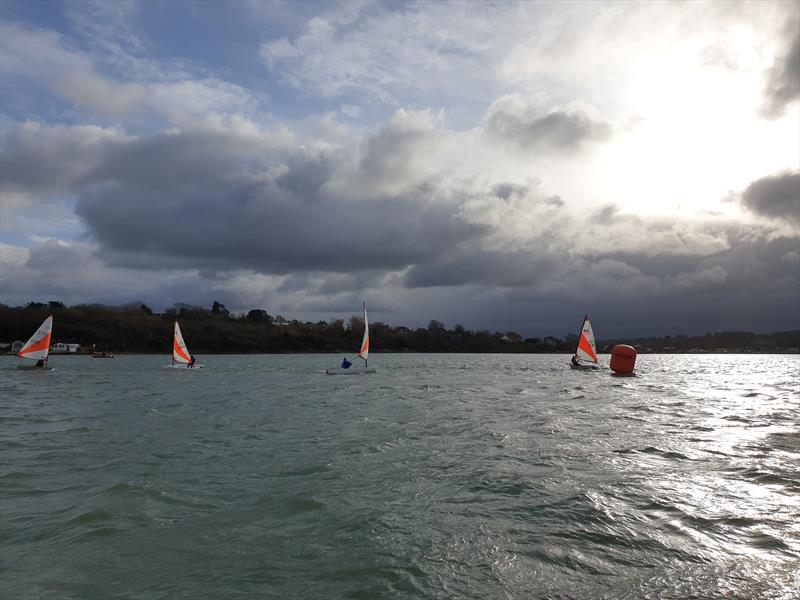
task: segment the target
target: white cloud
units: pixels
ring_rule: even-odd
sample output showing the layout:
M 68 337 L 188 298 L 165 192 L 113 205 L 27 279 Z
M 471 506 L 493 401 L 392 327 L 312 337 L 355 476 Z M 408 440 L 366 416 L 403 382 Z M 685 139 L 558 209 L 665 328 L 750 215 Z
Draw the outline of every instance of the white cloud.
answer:
M 247 90 L 234 84 L 208 77 L 191 79 L 181 72 L 155 71 L 151 65 L 147 72 L 148 78 L 143 80 L 115 80 L 104 76 L 97 70 L 93 57 L 70 45 L 61 35 L 45 30 L 28 28 L 15 24 L 1 24 L 0 29 L 0 72 L 6 80 L 17 78 L 33 80 L 79 108 L 108 117 L 122 119 L 151 114 L 163 115 L 176 125 L 184 125 L 213 112 L 224 113 L 251 113 L 258 100 Z
M 433 98 L 457 100 L 462 103 L 483 102 L 494 86 L 496 62 L 509 42 L 504 40 L 523 35 L 524 23 L 532 23 L 539 11 L 536 6 L 497 5 L 490 9 L 473 4 L 443 2 L 439 3 L 412 3 L 401 7 L 376 4 L 355 6 L 348 4 L 330 5 L 325 14 L 308 19 L 303 33 L 291 39 L 285 37 L 264 41 L 259 53 L 266 65 L 288 85 L 309 93 L 331 97 L 352 96 L 364 103 L 381 102 L 394 107 L 404 102 L 428 101 Z M 505 32 L 501 38 L 496 35 L 499 30 Z

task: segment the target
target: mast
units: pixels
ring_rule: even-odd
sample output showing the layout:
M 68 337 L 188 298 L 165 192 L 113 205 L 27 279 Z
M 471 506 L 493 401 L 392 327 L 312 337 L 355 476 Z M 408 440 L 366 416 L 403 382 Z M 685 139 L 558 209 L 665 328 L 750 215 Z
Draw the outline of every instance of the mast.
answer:
M 364 320 L 365 331 L 363 332 L 367 340 L 368 338 L 368 324 L 367 320 L 366 305 L 364 300 L 362 303 L 363 308 Z M 369 368 L 368 367 L 368 358 L 364 358 L 365 362 L 365 369 Z M 363 347 L 363 343 L 362 341 L 362 345 Z

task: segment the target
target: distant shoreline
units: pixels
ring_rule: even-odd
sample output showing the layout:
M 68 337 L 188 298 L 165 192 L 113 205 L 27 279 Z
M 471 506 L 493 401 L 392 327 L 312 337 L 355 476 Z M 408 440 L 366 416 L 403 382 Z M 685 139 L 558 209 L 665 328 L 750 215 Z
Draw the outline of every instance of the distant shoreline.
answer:
M 274 316 L 259 308 L 242 315 L 233 315 L 217 302 L 209 309 L 198 307 L 173 308 L 159 315 L 143 304 L 113 307 L 97 305 L 65 306 L 58 301 L 45 304 L 32 303 L 24 307 L 0 306 L 0 352 L 7 353 L 27 339 L 51 313 L 54 319 L 51 344 L 77 344 L 83 355 L 99 352 L 123 354 L 169 355 L 172 347 L 173 321 L 179 321 L 188 349 L 197 356 L 212 354 L 333 354 L 354 355 L 361 342 L 364 325 L 360 317 L 313 322 L 290 321 L 280 315 Z M 441 321 L 431 320 L 428 327 L 409 328 L 378 322 L 370 322 L 370 352 L 377 353 L 465 354 L 573 354 L 577 345 L 577 337 L 574 333 L 562 338 L 553 336 L 525 337 L 514 331 L 469 330 L 458 324 L 449 329 Z M 680 336 L 598 339 L 596 347 L 601 354 L 610 352 L 613 346 L 620 343 L 631 345 L 641 354 L 800 354 L 800 330 L 761 334 L 743 331 L 709 332 L 701 336 Z
M 416 351 L 410 350 L 392 351 L 371 350 L 369 354 L 380 355 L 403 354 L 440 355 L 548 355 L 571 356 L 574 352 L 564 351 L 540 352 L 535 351 L 525 352 L 479 351 L 472 352 L 462 351 Z M 768 351 L 742 350 L 708 351 L 647 351 L 637 350 L 637 354 L 642 355 L 787 355 L 800 355 L 800 350 L 795 349 Z M 312 351 L 262 352 L 238 352 L 234 351 L 222 352 L 193 352 L 197 357 L 204 356 L 261 356 L 302 355 L 351 356 L 357 353 L 352 350 L 330 351 Z M 122 356 L 164 356 L 169 359 L 169 352 L 130 352 L 114 351 L 112 357 L 97 357 L 106 359 Z M 68 357 L 92 357 L 92 353 L 84 352 L 65 354 L 50 354 L 49 359 L 58 359 Z M 12 353 L 0 354 L 0 357 L 13 358 L 17 356 Z M 597 352 L 598 356 L 610 356 L 611 352 Z

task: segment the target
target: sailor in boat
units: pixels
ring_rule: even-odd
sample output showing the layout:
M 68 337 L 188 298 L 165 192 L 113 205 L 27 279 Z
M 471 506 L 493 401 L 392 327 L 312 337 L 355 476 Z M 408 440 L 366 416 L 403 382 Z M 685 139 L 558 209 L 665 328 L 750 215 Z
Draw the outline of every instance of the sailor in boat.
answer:
M 36 368 L 44 368 L 45 366 L 45 364 L 44 359 L 41 359 L 37 361 L 35 365 Z
M 579 364 L 578 358 L 577 355 L 573 355 L 571 359 L 571 363 L 576 366 L 580 365 Z
M 189 368 L 193 368 L 195 363 L 195 357 L 192 355 L 190 355 L 190 361 L 187 366 Z
M 341 364 L 341 368 L 344 369 L 349 369 L 352 365 L 352 363 L 345 358 L 344 357 L 343 360 Z

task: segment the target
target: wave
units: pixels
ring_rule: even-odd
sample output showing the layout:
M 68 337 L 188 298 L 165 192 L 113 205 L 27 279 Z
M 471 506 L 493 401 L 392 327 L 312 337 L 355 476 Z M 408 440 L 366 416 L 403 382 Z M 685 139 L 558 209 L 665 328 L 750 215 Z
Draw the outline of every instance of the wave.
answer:
M 724 470 L 739 478 L 754 482 L 763 485 L 778 485 L 788 487 L 793 489 L 800 490 L 800 478 L 796 478 L 772 472 L 765 471 L 755 468 L 740 468 L 738 469 L 728 469 Z
M 686 455 L 680 452 L 659 449 L 658 447 L 648 446 L 642 449 L 632 448 L 628 448 L 612 450 L 612 452 L 619 454 L 628 455 L 643 454 L 660 456 L 664 458 L 675 460 L 697 460 Z
M 102 495 L 109 497 L 118 496 L 134 498 L 139 498 L 165 505 L 183 507 L 201 510 L 213 510 L 218 508 L 217 505 L 187 500 L 170 495 L 163 491 L 159 491 L 149 487 L 125 483 L 119 483 L 105 490 Z
M 276 477 L 302 477 L 327 472 L 331 470 L 330 464 L 320 464 L 316 465 L 310 465 L 306 467 L 300 467 L 279 472 L 280 473 L 275 474 Z

